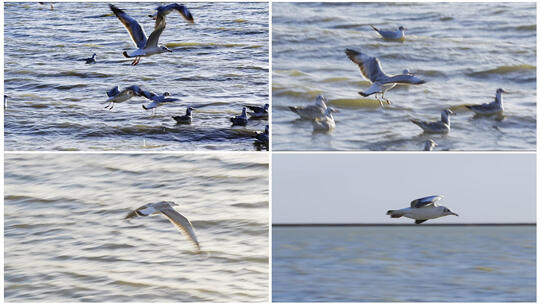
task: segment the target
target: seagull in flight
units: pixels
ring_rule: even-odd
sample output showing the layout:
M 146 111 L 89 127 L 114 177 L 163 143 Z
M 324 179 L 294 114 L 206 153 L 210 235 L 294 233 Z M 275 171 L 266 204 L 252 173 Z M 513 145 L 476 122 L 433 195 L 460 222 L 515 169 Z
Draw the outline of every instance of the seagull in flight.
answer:
M 400 40 L 405 38 L 405 31 L 406 29 L 402 26 L 399 27 L 397 31 L 389 30 L 378 29 L 372 25 L 369 25 L 383 37 L 381 38 L 392 40 Z
M 121 103 L 135 96 L 142 96 L 143 92 L 141 88 L 139 86 L 133 85 L 128 87 L 127 87 L 120 91 L 119 90 L 118 86 L 113 87 L 112 89 L 107 92 L 107 96 L 109 97 L 106 102 L 110 102 L 109 103 L 105 108 L 112 109 L 115 103 Z
M 391 76 L 384 73 L 382 70 L 380 62 L 377 57 L 372 57 L 360 52 L 347 48 L 345 52 L 349 59 L 359 66 L 363 78 L 371 82 L 372 84 L 367 90 L 359 93 L 361 95 L 365 97 L 375 94 L 377 99 L 381 105 L 383 105 L 381 99 L 390 104 L 390 101 L 384 97 L 384 93 L 392 88 L 397 84 L 414 84 L 416 85 L 425 83 L 425 81 L 409 73 L 408 70 L 404 70 L 404 74 Z M 380 93 L 380 99 L 376 96 Z
M 142 105 L 142 106 L 144 110 L 148 110 L 153 109 L 153 114 L 155 114 L 156 108 L 159 106 L 163 105 L 163 103 L 170 102 L 178 101 L 180 99 L 176 98 L 168 98 L 169 95 L 170 97 L 170 92 L 165 92 L 161 95 L 158 95 L 153 92 L 141 90 L 141 96 L 142 96 L 152 101 L 150 104 L 146 105 Z
M 326 106 L 327 99 L 322 95 L 317 95 L 316 101 L 314 105 L 302 106 L 290 106 L 289 109 L 293 112 L 300 116 L 301 119 L 313 120 L 317 118 L 323 118 L 327 109 L 327 104 Z
M 479 115 L 487 115 L 498 114 L 502 113 L 504 109 L 503 104 L 502 92 L 503 93 L 508 93 L 508 92 L 501 88 L 500 88 L 496 90 L 496 95 L 494 101 L 490 103 L 486 103 L 478 105 L 466 105 L 466 107 L 475 113 Z
M 160 213 L 166 216 L 176 228 L 186 236 L 192 242 L 200 253 L 200 245 L 195 234 L 194 228 L 189 220 L 184 216 L 175 210 L 172 206 L 177 206 L 179 205 L 171 201 L 162 201 L 155 203 L 149 203 L 142 206 L 130 212 L 124 219 L 130 219 L 134 217 L 142 216 L 146 216 Z
M 111 4 L 110 7 L 113 12 L 125 27 L 137 48 L 136 50 L 129 53 L 124 50 L 123 55 L 127 58 L 135 58 L 131 65 L 137 65 L 139 62 L 141 57 L 145 56 L 149 56 L 165 52 L 173 52 L 165 46 L 158 45 L 159 38 L 165 28 L 166 24 L 163 18 L 161 24 L 156 24 L 156 27 L 147 39 L 146 34 L 138 22 L 122 10 Z
M 440 217 L 449 215 L 453 215 L 457 216 L 459 215 L 453 212 L 445 206 L 440 206 L 435 203 L 444 197 L 441 195 L 435 195 L 433 196 L 429 196 L 413 200 L 410 204 L 410 207 L 397 210 L 388 210 L 386 214 L 391 216 L 391 218 L 398 218 L 403 216 L 409 218 L 414 219 L 416 224 L 420 224 L 430 219 L 434 219 Z
M 175 10 L 179 12 L 184 18 L 184 19 L 190 23 L 194 23 L 194 19 L 191 13 L 184 5 L 175 3 L 171 3 L 173 4 L 159 6 L 156 8 L 156 12 L 152 15 L 147 15 L 150 17 L 155 20 L 156 20 L 155 25 L 156 29 L 162 22 L 164 22 L 165 17 L 171 12 Z
M 411 119 L 411 123 L 412 122 L 417 125 L 421 128 L 427 133 L 434 133 L 445 134 L 450 131 L 450 122 L 449 115 L 454 115 L 456 114 L 449 109 L 446 109 L 441 112 L 441 121 L 434 121 L 430 122 L 417 120 L 415 119 Z

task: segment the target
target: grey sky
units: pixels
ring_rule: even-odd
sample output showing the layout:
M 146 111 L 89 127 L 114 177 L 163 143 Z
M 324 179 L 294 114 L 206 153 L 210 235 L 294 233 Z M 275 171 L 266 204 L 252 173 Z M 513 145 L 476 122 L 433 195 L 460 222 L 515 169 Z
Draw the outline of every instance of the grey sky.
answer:
M 460 217 L 450 216 L 432 220 L 431 223 L 448 223 L 523 222 L 532 223 L 536 222 L 536 164 L 535 155 L 531 153 L 491 154 L 456 154 L 434 153 L 408 154 L 322 154 L 274 154 L 272 162 L 272 211 L 273 223 L 410 223 L 414 221 L 406 218 L 391 219 L 385 214 L 387 210 L 407 207 L 411 200 L 425 196 L 440 194 L 445 196 L 439 203 L 458 213 Z

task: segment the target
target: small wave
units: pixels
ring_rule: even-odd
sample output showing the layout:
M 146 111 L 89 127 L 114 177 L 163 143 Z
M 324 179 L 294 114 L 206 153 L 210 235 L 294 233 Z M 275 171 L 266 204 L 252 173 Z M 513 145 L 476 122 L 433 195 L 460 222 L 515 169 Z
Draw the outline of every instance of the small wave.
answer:
M 272 92 L 274 96 L 286 96 L 298 98 L 302 98 L 311 100 L 315 98 L 319 95 L 323 93 L 325 93 L 321 90 L 312 90 L 298 91 L 283 89 L 285 90 L 273 90 L 273 92 Z
M 347 99 L 334 99 L 329 101 L 328 103 L 342 108 L 377 108 L 381 105 L 380 104 L 376 99 L 360 98 L 351 98 Z
M 208 43 L 188 42 L 175 42 L 171 43 L 167 43 L 166 46 L 170 48 L 179 47 L 210 47 L 214 48 L 219 47 L 227 48 L 242 47 L 247 47 L 251 46 L 247 44 L 229 43 Z
M 476 267 L 473 267 L 473 270 L 484 272 L 491 272 L 495 271 L 495 269 L 491 267 L 478 266 L 474 266 Z
M 515 72 L 530 71 L 536 70 L 536 66 L 532 65 L 525 64 L 521 64 L 519 65 L 508 65 L 500 66 L 496 68 L 487 70 L 472 72 L 467 73 L 468 76 L 476 77 L 480 77 L 494 75 L 503 75 L 513 73 Z

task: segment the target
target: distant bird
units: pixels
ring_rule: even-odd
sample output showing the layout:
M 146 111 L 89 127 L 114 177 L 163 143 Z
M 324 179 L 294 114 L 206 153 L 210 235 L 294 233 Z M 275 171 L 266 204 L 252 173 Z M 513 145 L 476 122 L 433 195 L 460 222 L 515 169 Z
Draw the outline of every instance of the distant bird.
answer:
M 268 119 L 268 112 L 269 104 L 265 104 L 263 107 L 255 106 L 245 106 L 252 111 L 252 112 L 247 113 L 251 116 L 251 119 Z
M 304 119 L 313 120 L 317 118 L 322 118 L 325 116 L 325 112 L 327 108 L 326 102 L 327 102 L 326 98 L 322 95 L 317 95 L 316 101 L 314 105 L 302 106 L 290 106 L 289 109 L 300 116 L 300 118 Z
M 188 107 L 186 110 L 186 114 L 181 116 L 173 116 L 172 118 L 179 124 L 191 124 L 192 120 L 192 113 L 193 109 L 192 107 Z
M 146 35 L 144 31 L 137 21 L 132 18 L 122 10 L 111 4 L 109 6 L 118 19 L 122 22 L 132 39 L 137 48 L 136 50 L 129 53 L 124 50 L 123 55 L 127 58 L 135 58 L 131 65 L 137 65 L 139 62 L 141 57 L 145 56 L 149 56 L 165 52 L 173 52 L 165 46 L 159 46 L 158 44 L 159 38 L 165 28 L 166 24 L 164 21 L 156 27 L 147 39 Z
M 334 119 L 332 115 L 332 112 L 336 112 L 335 108 L 329 107 L 325 110 L 325 114 L 323 117 L 319 117 L 315 118 L 312 122 L 314 131 L 326 131 L 324 132 L 330 131 L 334 129 L 336 125 Z
M 86 64 L 95 64 L 96 62 L 96 53 L 93 53 L 92 57 L 79 60 L 81 61 L 85 61 Z
M 503 106 L 503 102 L 502 93 L 508 93 L 508 92 L 501 88 L 500 88 L 496 90 L 496 95 L 494 101 L 490 103 L 486 103 L 478 105 L 466 105 L 466 107 L 475 113 L 481 115 L 487 115 L 498 114 L 502 113 L 504 109 Z
M 446 207 L 437 205 L 436 202 L 442 199 L 443 196 L 436 195 L 421 198 L 414 200 L 410 203 L 410 207 L 397 210 L 388 210 L 386 214 L 391 216 L 391 218 L 398 218 L 403 216 L 409 218 L 414 219 L 416 224 L 421 224 L 427 220 L 449 215 L 453 215 L 457 216 L 459 215 L 451 211 Z
M 7 109 L 7 103 L 8 105 L 7 99 L 8 101 L 8 96 L 6 95 L 4 95 L 4 109 Z
M 266 125 L 264 132 L 257 132 L 254 137 L 256 138 L 256 143 L 261 144 L 268 146 L 269 142 L 269 127 L 270 126 Z
M 142 96 L 152 101 L 152 102 L 147 105 L 142 105 L 143 110 L 148 110 L 153 109 L 153 113 L 154 115 L 157 108 L 157 107 L 163 105 L 164 103 L 177 101 L 180 99 L 176 98 L 168 98 L 169 95 L 170 97 L 170 92 L 165 92 L 161 95 L 157 95 L 156 93 L 142 90 L 141 92 L 141 96 Z
M 54 10 L 54 7 L 53 2 L 48 3 L 50 4 L 50 9 L 53 10 Z M 47 3 L 45 2 L 37 2 L 41 5 L 45 5 Z
M 450 109 L 446 109 L 441 112 L 441 121 L 434 121 L 430 122 L 417 120 L 415 119 L 411 119 L 411 123 L 412 122 L 417 125 L 421 128 L 427 133 L 437 133 L 444 134 L 450 132 L 450 120 L 448 115 L 456 115 Z
M 118 86 L 113 87 L 112 89 L 107 92 L 107 96 L 109 97 L 106 102 L 110 102 L 109 103 L 105 108 L 112 109 L 115 103 L 121 103 L 135 96 L 140 96 L 142 95 L 142 91 L 139 86 L 133 85 L 123 89 L 122 91 L 119 91 Z
M 158 213 L 161 213 L 166 216 L 177 229 L 181 232 L 190 240 L 191 240 L 196 247 L 199 252 L 200 250 L 200 245 L 195 234 L 194 228 L 189 220 L 184 216 L 175 210 L 172 206 L 177 206 L 179 205 L 171 201 L 163 201 L 155 203 L 149 203 L 140 207 L 135 210 L 131 211 L 124 219 L 129 219 L 135 217 L 142 216 L 146 216 Z
M 424 147 L 424 151 L 432 151 L 437 144 L 434 140 L 430 139 L 426 141 Z
M 184 5 L 175 3 L 171 3 L 173 4 L 158 6 L 155 11 L 157 12 L 152 15 L 147 15 L 150 17 L 155 20 L 156 20 L 155 27 L 157 28 L 164 20 L 167 15 L 174 10 L 178 11 L 184 18 L 184 19 L 190 23 L 194 23 L 194 19 L 191 13 Z
M 383 105 L 381 99 L 385 101 L 390 105 L 390 101 L 384 97 L 384 93 L 392 88 L 397 84 L 414 84 L 416 85 L 425 83 L 425 81 L 416 77 L 412 74 L 408 73 L 408 69 L 404 71 L 404 74 L 391 76 L 386 74 L 382 71 L 381 65 L 378 58 L 369 56 L 351 49 L 346 49 L 345 52 L 349 59 L 359 66 L 363 78 L 371 82 L 373 84 L 365 91 L 360 91 L 359 94 L 365 97 L 374 94 L 381 105 Z M 378 96 L 376 96 L 380 93 L 380 100 Z
M 402 26 L 401 26 L 396 30 L 398 31 L 388 30 L 379 29 L 371 25 L 369 25 L 383 37 L 381 38 L 392 40 L 400 40 L 405 38 L 405 31 L 406 29 Z
M 246 113 L 246 107 L 243 107 L 242 112 L 242 114 L 234 117 L 230 118 L 231 123 L 232 121 L 232 126 L 246 126 L 248 122 L 248 119 Z

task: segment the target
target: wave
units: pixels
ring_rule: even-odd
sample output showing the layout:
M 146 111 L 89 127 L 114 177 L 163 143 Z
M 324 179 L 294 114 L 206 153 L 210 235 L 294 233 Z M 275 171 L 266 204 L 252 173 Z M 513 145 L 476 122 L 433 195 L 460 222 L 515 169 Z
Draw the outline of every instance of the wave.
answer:
M 524 72 L 533 71 L 537 70 L 535 65 L 522 64 L 518 64 L 520 65 L 505 65 L 497 67 L 497 68 L 479 71 L 476 71 L 467 73 L 468 76 L 475 77 L 479 77 L 495 75 L 503 75 L 512 73 L 517 72 Z

